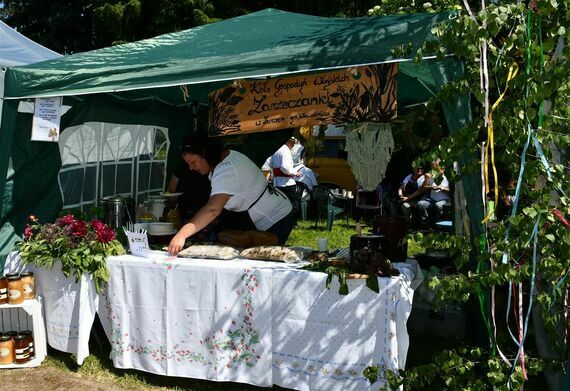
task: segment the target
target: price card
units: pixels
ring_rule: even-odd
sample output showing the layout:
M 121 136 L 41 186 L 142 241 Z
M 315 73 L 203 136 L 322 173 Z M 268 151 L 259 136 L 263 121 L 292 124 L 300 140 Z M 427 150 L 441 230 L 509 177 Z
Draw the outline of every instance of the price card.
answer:
M 131 232 L 125 229 L 125 233 L 128 239 L 129 244 L 129 248 L 132 255 L 140 257 L 149 258 L 150 250 L 148 242 L 148 238 L 146 232 L 147 231 L 139 232 Z

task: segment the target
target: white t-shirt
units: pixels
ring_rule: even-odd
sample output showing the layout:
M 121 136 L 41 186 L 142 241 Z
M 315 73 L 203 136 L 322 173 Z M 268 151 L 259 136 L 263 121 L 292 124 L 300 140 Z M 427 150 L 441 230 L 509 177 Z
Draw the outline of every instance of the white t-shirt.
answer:
M 312 191 L 313 187 L 318 184 L 318 182 L 314 173 L 311 169 L 303 165 L 299 165 L 295 166 L 295 168 L 301 175 L 294 179 L 298 182 L 302 182 L 307 185 L 308 189 Z
M 431 190 L 430 194 L 430 198 L 434 201 L 436 202 L 446 200 L 444 201 L 449 201 L 450 197 L 448 193 L 443 191 L 439 191 Z M 450 189 L 449 188 L 449 182 L 445 175 L 442 175 L 442 179 L 440 184 L 438 185 L 442 188 Z M 432 176 L 429 180 L 429 184 L 430 186 L 434 184 L 434 179 Z
M 283 173 L 288 174 L 293 174 L 295 173 L 292 155 L 291 151 L 288 146 L 284 144 L 271 156 L 270 163 L 270 168 L 280 168 Z M 276 187 L 295 186 L 295 179 L 291 177 L 281 177 L 273 176 L 273 183 Z
M 416 181 L 418 188 L 422 187 L 424 183 L 425 179 L 425 175 L 421 175 Z M 403 186 L 405 187 L 407 183 L 411 181 L 412 179 L 413 174 L 409 174 L 409 175 L 405 177 L 402 183 Z
M 231 150 L 228 156 L 216 166 L 211 175 L 211 184 L 212 188 L 211 195 L 222 194 L 227 194 L 231 196 L 225 206 L 227 210 L 239 212 L 246 211 L 263 192 L 261 197 L 249 211 L 250 216 L 257 229 L 265 231 L 292 211 L 292 206 L 287 197 L 281 192 L 272 194 L 266 189 L 268 185 L 267 181 L 260 170 L 251 160 L 241 153 Z

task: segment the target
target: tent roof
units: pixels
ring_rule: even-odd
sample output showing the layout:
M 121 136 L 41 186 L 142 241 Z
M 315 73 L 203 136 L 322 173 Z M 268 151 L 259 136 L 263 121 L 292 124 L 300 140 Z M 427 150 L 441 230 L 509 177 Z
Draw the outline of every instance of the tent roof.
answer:
M 23 65 L 60 57 L 61 55 L 31 40 L 13 29 L 0 20 L 0 66 L 10 67 Z
M 237 78 L 258 77 L 341 68 L 357 65 L 411 60 L 409 58 L 395 58 L 391 52 L 392 47 L 412 43 L 412 49 L 418 49 L 427 39 L 433 39 L 430 28 L 447 18 L 449 14 L 424 14 L 354 18 L 327 18 L 286 12 L 274 8 L 186 30 L 136 42 L 77 54 L 22 67 L 7 69 L 5 96 L 11 98 L 61 96 L 124 91 L 232 80 Z

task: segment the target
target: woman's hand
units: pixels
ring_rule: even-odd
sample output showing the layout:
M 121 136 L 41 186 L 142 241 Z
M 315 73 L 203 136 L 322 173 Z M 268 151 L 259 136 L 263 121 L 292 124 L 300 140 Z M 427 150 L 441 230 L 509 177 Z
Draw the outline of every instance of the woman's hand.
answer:
M 180 231 L 174 236 L 169 245 L 168 252 L 173 255 L 177 255 L 182 249 L 185 243 L 186 238 L 190 237 L 204 228 L 217 217 L 231 196 L 227 194 L 218 194 L 210 197 L 206 205 L 200 209 L 192 219 L 180 229 Z
M 168 248 L 168 252 L 172 255 L 177 255 L 183 248 L 185 243 L 185 239 L 186 239 L 183 234 L 179 232 L 179 233 L 174 236 L 169 244 Z

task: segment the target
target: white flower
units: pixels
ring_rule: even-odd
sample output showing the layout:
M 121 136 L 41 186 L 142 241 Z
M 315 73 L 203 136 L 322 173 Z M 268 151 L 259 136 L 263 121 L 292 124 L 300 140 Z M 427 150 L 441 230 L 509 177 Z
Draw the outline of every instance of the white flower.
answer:
M 432 4 L 429 2 L 427 2 L 423 4 L 423 8 L 426 9 L 428 9 L 432 7 Z
M 368 12 L 369 15 L 371 15 L 375 12 L 374 11 L 373 9 L 369 9 Z
M 379 11 L 380 10 L 380 6 L 378 5 L 377 5 L 373 7 L 374 12 L 375 11 Z

